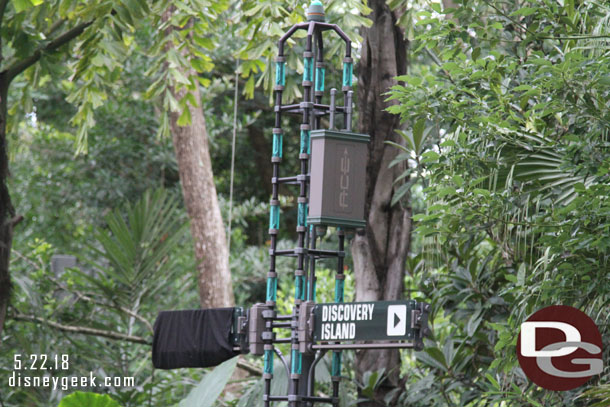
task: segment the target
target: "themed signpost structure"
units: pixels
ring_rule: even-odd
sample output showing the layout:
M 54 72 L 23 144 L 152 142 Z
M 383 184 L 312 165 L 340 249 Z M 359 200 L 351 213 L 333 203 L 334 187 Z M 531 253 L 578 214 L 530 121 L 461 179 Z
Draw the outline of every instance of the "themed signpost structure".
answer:
M 270 266 L 267 275 L 266 301 L 255 305 L 244 313 L 243 308 L 164 312 L 160 314 L 155 326 L 153 361 L 157 368 L 171 368 L 215 365 L 237 353 L 250 353 L 264 357 L 263 377 L 265 381 L 263 399 L 265 407 L 269 407 L 275 402 L 287 401 L 290 407 L 310 406 L 316 403 L 338 404 L 343 349 L 423 348 L 423 338 L 427 333 L 428 305 L 414 301 L 391 301 L 344 303 L 344 282 L 345 230 L 364 227 L 364 191 L 368 136 L 352 132 L 352 73 L 351 40 L 338 26 L 324 22 L 324 8 L 318 0 L 313 0 L 307 11 L 307 22 L 296 24 L 279 40 L 275 84 L 275 122 L 271 162 L 273 169 L 269 232 L 270 236 Z M 286 71 L 285 42 L 299 29 L 307 32 L 305 42 L 302 103 L 282 105 Z M 342 86 L 343 106 L 337 105 L 337 91 L 331 88 L 329 105 L 322 103 L 325 90 L 325 71 L 323 34 L 333 30 L 345 43 Z M 299 192 L 297 206 L 296 248 L 278 251 L 277 238 L 280 227 L 279 189 L 284 184 L 296 185 Z M 300 174 L 281 178 L 280 165 L 283 159 L 284 132 L 281 126 L 283 113 L 301 115 L 299 154 Z M 276 310 L 278 275 L 276 271 L 277 256 L 296 257 L 294 305 L 291 315 L 279 315 Z M 337 266 L 335 276 L 334 303 L 316 304 L 316 259 L 335 258 Z M 317 397 L 314 393 L 314 368 L 328 350 L 332 352 L 332 397 Z M 271 387 L 274 371 L 274 354 L 279 356 L 291 381 L 286 395 L 271 395 Z M 335 226 L 338 243 L 338 250 L 323 250 L 316 248 L 318 227 Z M 275 345 L 288 342 L 291 346 L 289 362 Z M 197 320 L 208 330 L 205 340 L 190 340 L 190 336 L 202 335 Z M 290 338 L 276 338 L 278 329 L 290 330 Z M 323 116 L 328 116 L 329 129 L 320 129 Z M 334 129 L 337 116 L 343 118 L 341 129 Z M 194 348 L 193 343 L 207 344 Z

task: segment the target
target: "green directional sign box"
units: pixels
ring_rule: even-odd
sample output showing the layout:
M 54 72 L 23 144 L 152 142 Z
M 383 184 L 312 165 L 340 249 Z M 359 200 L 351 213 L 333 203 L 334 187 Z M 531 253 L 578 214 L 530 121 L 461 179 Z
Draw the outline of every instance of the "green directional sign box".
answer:
M 423 333 L 421 331 L 422 325 L 426 330 L 426 323 L 422 324 L 422 316 L 427 315 L 427 305 L 419 303 L 413 300 L 407 301 L 390 301 L 317 304 L 313 309 L 314 323 L 313 338 L 315 342 L 364 341 L 412 341 L 420 339 Z

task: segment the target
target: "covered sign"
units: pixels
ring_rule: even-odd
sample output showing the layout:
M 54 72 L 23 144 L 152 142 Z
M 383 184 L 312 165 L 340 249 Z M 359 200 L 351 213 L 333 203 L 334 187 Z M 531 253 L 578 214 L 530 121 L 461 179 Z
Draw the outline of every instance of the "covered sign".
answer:
M 210 367 L 215 366 L 239 354 L 239 349 L 236 350 L 234 336 L 236 308 L 218 308 L 214 309 L 205 309 L 170 311 L 160 312 L 154 325 L 154 332 L 152 354 L 153 365 L 159 369 L 170 369 L 188 367 Z

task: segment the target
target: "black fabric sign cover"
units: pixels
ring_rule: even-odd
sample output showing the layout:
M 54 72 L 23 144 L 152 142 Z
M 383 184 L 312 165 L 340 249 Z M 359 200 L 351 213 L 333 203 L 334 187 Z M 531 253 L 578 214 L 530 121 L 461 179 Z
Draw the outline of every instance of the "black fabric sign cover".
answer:
M 182 310 L 178 311 L 163 311 L 159 313 L 154 325 L 154 334 L 152 355 L 154 368 L 167 369 L 190 367 L 210 367 L 215 366 L 231 358 L 239 353 L 234 351 L 230 339 L 230 333 L 233 321 L 233 308 L 219 308 L 215 309 Z

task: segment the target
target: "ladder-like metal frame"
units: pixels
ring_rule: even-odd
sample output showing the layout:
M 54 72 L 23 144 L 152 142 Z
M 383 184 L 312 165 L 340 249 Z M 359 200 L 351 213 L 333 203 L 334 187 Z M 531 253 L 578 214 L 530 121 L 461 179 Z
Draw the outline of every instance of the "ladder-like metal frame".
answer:
M 343 129 L 351 132 L 353 61 L 351 57 L 351 39 L 336 25 L 318 21 L 309 21 L 295 25 L 279 40 L 274 90 L 275 98 L 275 125 L 273 129 L 273 148 L 271 161 L 273 169 L 269 232 L 270 236 L 270 265 L 267 279 L 266 310 L 262 312 L 266 327 L 263 334 L 264 350 L 264 406 L 269 407 L 272 402 L 288 401 L 290 407 L 309 406 L 315 403 L 327 403 L 338 407 L 342 357 L 341 350 L 332 350 L 332 397 L 317 397 L 313 395 L 315 365 L 322 359 L 327 350 L 321 349 L 314 355 L 302 353 L 298 333 L 298 322 L 303 301 L 315 301 L 316 293 L 315 263 L 318 258 L 338 258 L 335 279 L 335 302 L 344 302 L 344 281 L 345 231 L 337 227 L 338 250 L 320 250 L 316 248 L 317 235 L 315 226 L 307 224 L 309 182 L 310 132 L 319 128 L 322 116 L 329 115 L 330 129 L 334 127 L 336 114 L 343 114 Z M 282 105 L 282 96 L 285 84 L 286 58 L 284 52 L 284 44 L 298 30 L 307 30 L 306 45 L 304 53 L 303 100 L 300 104 Z M 323 31 L 335 31 L 345 43 L 345 56 L 343 62 L 343 77 L 342 90 L 345 105 L 336 107 L 336 89 L 330 90 L 330 105 L 321 104 L 325 88 L 325 76 Z M 277 250 L 277 241 L 280 224 L 279 189 L 280 184 L 294 184 L 299 185 L 297 227 L 297 246 L 290 250 Z M 289 177 L 280 178 L 280 164 L 283 158 L 283 131 L 281 127 L 282 113 L 302 114 L 299 155 L 300 174 Z M 295 297 L 292 315 L 277 315 L 275 310 L 277 294 L 276 256 L 296 257 L 297 265 L 295 272 Z M 280 357 L 289 374 L 289 388 L 286 396 L 274 396 L 270 394 L 273 375 L 274 353 Z M 291 343 L 290 368 L 281 352 L 274 345 L 280 343 Z M 290 339 L 276 339 L 273 330 L 277 328 L 291 329 Z

